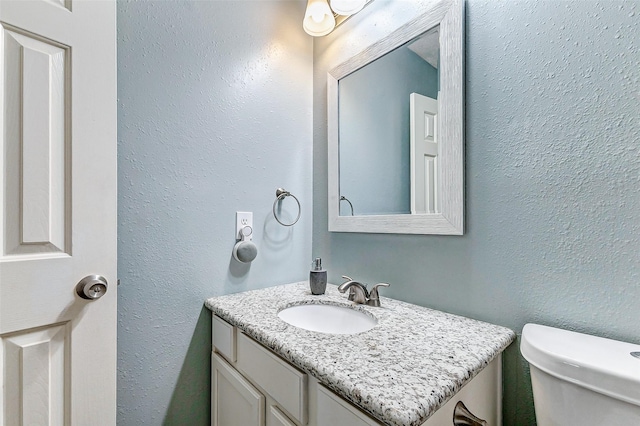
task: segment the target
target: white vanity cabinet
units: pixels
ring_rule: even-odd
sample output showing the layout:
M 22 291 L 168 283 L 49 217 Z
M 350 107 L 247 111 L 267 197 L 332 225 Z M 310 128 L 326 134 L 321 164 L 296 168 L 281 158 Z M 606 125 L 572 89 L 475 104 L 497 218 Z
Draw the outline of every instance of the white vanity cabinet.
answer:
M 377 426 L 382 425 L 323 386 L 314 378 L 309 376 L 222 319 L 213 314 L 212 329 L 212 426 Z
M 301 371 L 236 328 L 214 314 L 212 324 L 212 426 L 378 426 L 383 425 L 321 384 L 313 377 Z M 422 426 L 453 426 L 453 412 L 458 401 L 463 401 L 467 408 L 478 417 L 486 421 L 489 426 L 501 425 L 501 363 L 499 355 L 472 380 L 425 422 Z M 470 426 L 474 423 L 458 423 Z

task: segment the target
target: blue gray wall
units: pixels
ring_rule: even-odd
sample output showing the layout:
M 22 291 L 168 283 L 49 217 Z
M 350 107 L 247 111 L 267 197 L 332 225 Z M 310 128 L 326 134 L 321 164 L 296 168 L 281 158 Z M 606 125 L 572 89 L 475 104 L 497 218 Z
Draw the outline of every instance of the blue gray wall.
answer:
M 202 303 L 207 297 L 306 279 L 311 261 L 312 205 L 312 40 L 302 30 L 303 2 L 251 1 L 180 2 L 176 1 L 118 1 L 119 248 L 118 425 L 208 425 L 210 412 L 210 318 Z M 232 260 L 236 211 L 254 211 L 254 240 L 260 252 L 249 268 Z M 303 211 L 298 225 L 288 229 L 276 224 L 270 211 L 279 185 L 299 196 Z M 283 214 L 291 214 L 292 204 L 287 200 Z
M 389 3 L 378 0 L 327 37 L 316 39 L 314 47 L 314 254 L 324 257 L 330 280 L 338 283 L 341 273 L 369 282 L 391 282 L 387 295 L 407 301 L 507 326 L 520 333 L 525 322 L 535 322 L 639 343 L 638 322 L 640 300 L 640 5 L 637 1 L 467 0 L 466 12 L 466 229 L 463 237 L 327 233 L 326 71 L 420 13 L 426 1 Z M 534 425 L 534 416 L 527 368 L 515 344 L 505 355 L 505 425 Z
M 344 272 L 366 281 L 391 281 L 388 296 L 508 326 L 520 332 L 524 323 L 532 321 L 640 343 L 636 320 L 640 305 L 640 155 L 639 7 L 636 1 L 467 1 L 466 235 L 449 237 L 327 233 L 326 195 L 326 71 L 423 11 L 426 1 L 375 2 L 328 37 L 315 40 L 312 83 L 312 41 L 299 28 L 305 2 L 118 2 L 119 166 L 119 371 L 118 383 L 118 424 L 208 424 L 210 321 L 201 304 L 206 297 L 305 279 L 312 254 L 323 257 L 333 282 Z M 514 345 L 505 356 L 505 425 L 534 423 L 526 366 Z M 249 269 L 232 262 L 234 213 L 238 210 L 253 211 L 259 256 Z M 304 210 L 300 223 L 290 230 L 275 225 L 270 213 L 276 186 L 284 186 L 300 197 Z M 313 246 L 311 221 L 313 200 Z
M 339 83 L 339 96 L 340 150 L 339 154 L 340 168 L 340 192 L 352 202 L 355 215 L 372 214 L 408 214 L 411 210 L 410 187 L 410 94 L 415 92 L 432 98 L 437 98 L 438 86 L 438 73 L 436 69 L 404 45 L 370 64 L 341 79 Z M 341 215 L 351 215 L 351 209 L 344 200 L 341 204 Z

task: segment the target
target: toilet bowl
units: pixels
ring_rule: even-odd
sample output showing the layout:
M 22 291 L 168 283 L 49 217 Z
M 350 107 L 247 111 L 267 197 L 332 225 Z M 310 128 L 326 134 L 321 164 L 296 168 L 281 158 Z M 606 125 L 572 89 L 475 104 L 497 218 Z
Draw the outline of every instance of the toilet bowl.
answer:
M 531 377 L 536 417 L 538 426 L 595 426 L 640 425 L 640 357 L 640 345 L 622 342 L 534 324 L 527 324 L 523 329 L 520 349 L 523 356 L 530 364 Z

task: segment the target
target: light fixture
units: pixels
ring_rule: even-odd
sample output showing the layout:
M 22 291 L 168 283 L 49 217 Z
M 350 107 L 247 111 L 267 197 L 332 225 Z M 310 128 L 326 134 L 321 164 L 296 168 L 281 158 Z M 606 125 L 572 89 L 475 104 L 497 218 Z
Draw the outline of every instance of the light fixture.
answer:
M 308 2 L 303 23 L 304 30 L 311 36 L 323 36 L 329 34 L 334 28 L 336 24 L 334 15 L 326 0 L 308 0 Z
M 332 10 L 336 13 L 340 15 L 345 15 L 345 16 L 354 14 L 358 12 L 363 8 L 366 3 L 366 0 L 330 0 L 330 5 Z

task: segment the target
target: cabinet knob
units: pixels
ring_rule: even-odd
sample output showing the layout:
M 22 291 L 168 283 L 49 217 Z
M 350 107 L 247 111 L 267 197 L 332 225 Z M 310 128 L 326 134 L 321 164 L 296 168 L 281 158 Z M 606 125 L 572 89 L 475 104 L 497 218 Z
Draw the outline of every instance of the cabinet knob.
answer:
M 456 405 L 454 410 L 453 417 L 453 426 L 488 426 L 488 423 L 486 421 L 479 418 L 471 413 L 461 400 Z

